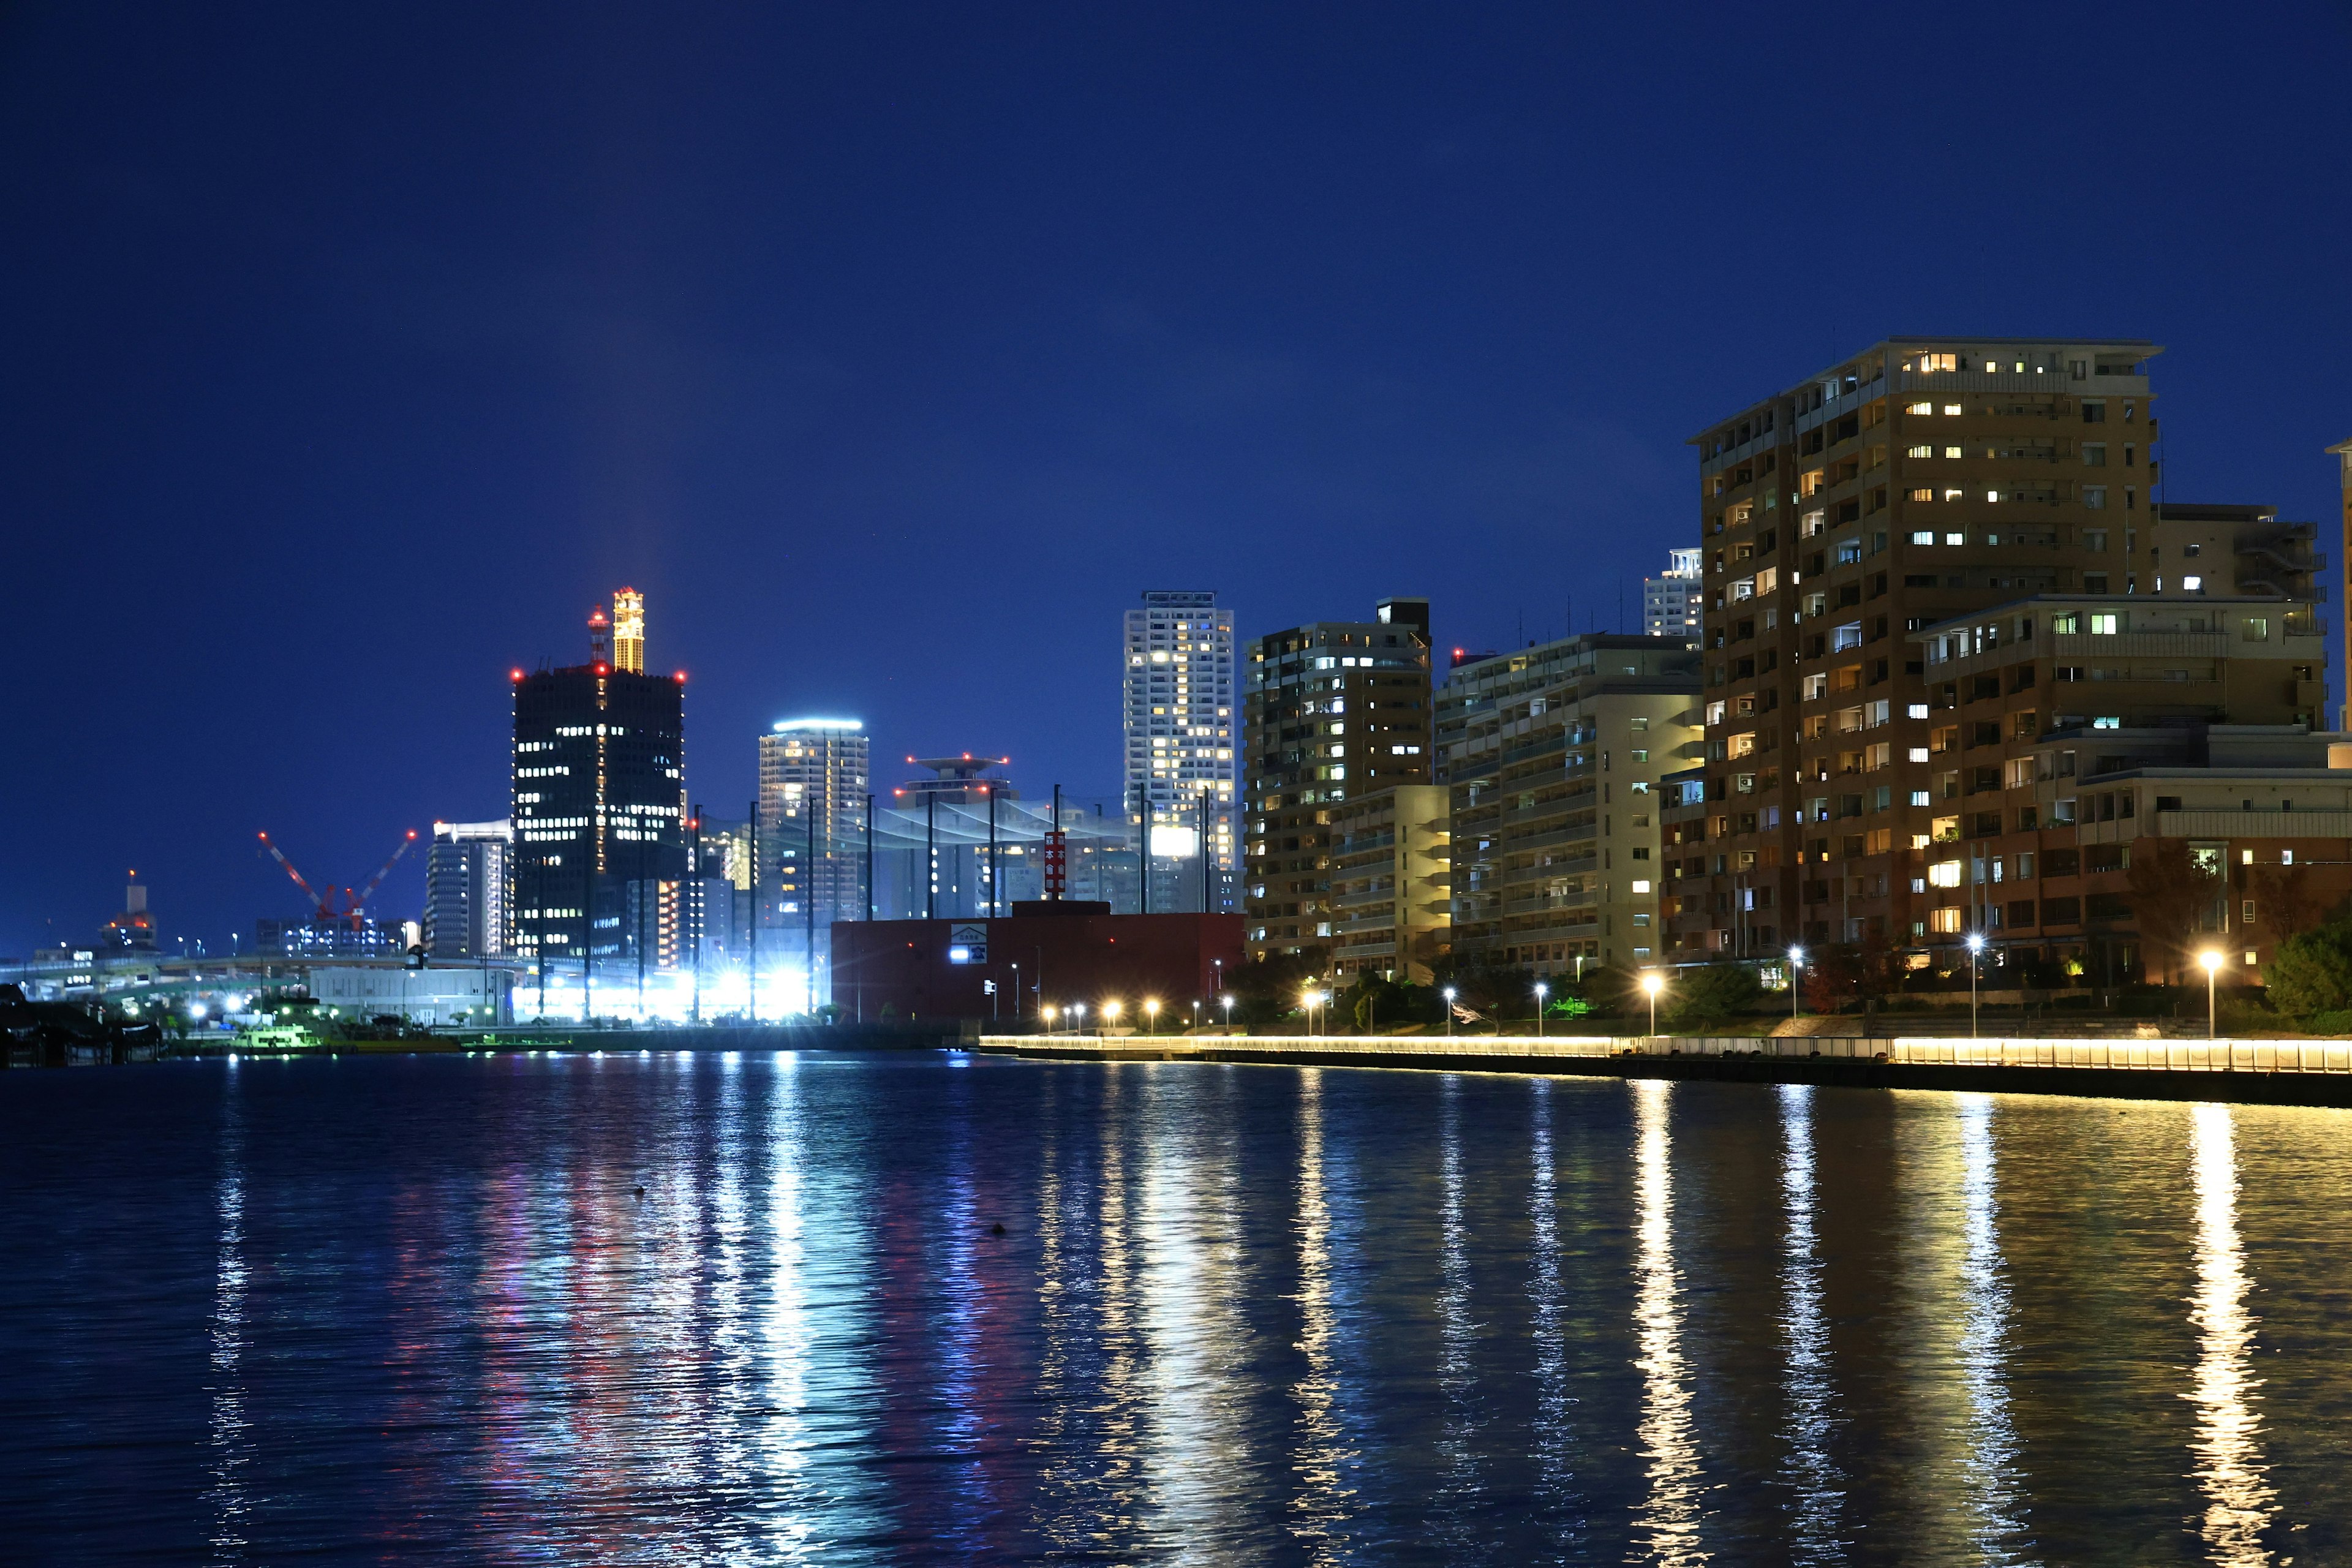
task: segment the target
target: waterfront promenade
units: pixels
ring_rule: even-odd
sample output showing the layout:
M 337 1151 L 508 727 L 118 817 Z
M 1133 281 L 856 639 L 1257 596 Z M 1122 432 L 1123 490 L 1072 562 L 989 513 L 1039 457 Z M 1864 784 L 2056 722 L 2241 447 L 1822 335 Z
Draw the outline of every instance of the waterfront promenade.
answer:
M 1953 1089 L 2352 1107 L 2352 1040 L 2232 1039 L 2196 1040 L 1916 1037 L 1836 1037 L 1468 1036 L 1457 1037 L 992 1035 L 977 1040 L 982 1052 L 1034 1058 L 1213 1062 L 1804 1083 L 1836 1086 Z

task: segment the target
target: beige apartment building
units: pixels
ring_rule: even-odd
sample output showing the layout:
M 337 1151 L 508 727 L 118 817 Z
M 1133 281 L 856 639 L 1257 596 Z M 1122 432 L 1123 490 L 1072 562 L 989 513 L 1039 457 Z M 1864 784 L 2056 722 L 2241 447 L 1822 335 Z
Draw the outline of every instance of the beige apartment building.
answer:
M 1258 637 L 1246 649 L 1244 715 L 1244 910 L 1248 951 L 1253 958 L 1335 946 L 1343 926 L 1334 860 L 1340 840 L 1339 816 L 1353 804 L 1401 786 L 1427 785 L 1433 779 L 1427 601 L 1398 598 L 1381 601 L 1370 623 L 1316 623 Z
M 1346 802 L 1334 811 L 1331 874 L 1334 908 L 1333 972 L 1343 978 L 1369 973 L 1420 984 L 1431 982 L 1434 966 L 1450 950 L 1448 790 L 1442 784 L 1400 785 Z
M 2023 720 L 2021 709 L 1980 718 L 1937 706 L 1939 687 L 1916 634 L 2034 595 L 2110 601 L 2131 607 L 2179 593 L 2188 561 L 2202 561 L 2215 528 L 2236 529 L 2242 519 L 2180 522 L 2181 544 L 2199 543 L 2199 557 L 2164 552 L 2150 497 L 2160 478 L 2148 362 L 2161 351 L 2139 340 L 1888 339 L 1759 403 L 1697 437 L 1702 544 L 1706 550 L 1704 819 L 1685 832 L 1672 921 L 1684 960 L 1778 955 L 1793 942 L 1959 940 L 1927 888 L 1922 853 L 1951 816 L 1990 831 L 1989 804 L 1947 793 L 1979 763 L 1937 751 L 1960 725 L 1966 748 L 1991 723 L 2004 743 Z M 2283 604 L 2267 609 L 2280 647 L 2306 647 L 2316 659 L 2317 622 Z M 2230 532 L 2231 591 L 2236 588 L 2237 540 Z M 2038 698 L 2032 722 L 2055 718 Z
M 1664 949 L 1659 779 L 1690 764 L 1701 751 L 1699 654 L 1682 638 L 1586 635 L 1482 659 L 1455 668 L 1437 698 L 1437 743 L 1449 793 L 1453 952 L 1455 960 L 1530 968 L 1539 974 L 1572 973 L 1597 962 L 1630 967 L 1650 963 Z

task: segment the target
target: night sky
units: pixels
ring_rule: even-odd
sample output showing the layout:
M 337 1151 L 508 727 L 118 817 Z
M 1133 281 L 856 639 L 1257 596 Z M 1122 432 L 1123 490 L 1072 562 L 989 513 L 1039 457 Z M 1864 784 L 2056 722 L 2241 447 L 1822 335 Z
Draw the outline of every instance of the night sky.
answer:
M 2336 515 L 2330 444 L 2352 437 L 2352 106 L 2347 6 L 1160 7 L 109 5 L 0 7 L 0 648 L 14 668 L 0 777 L 0 954 L 93 935 L 137 867 L 167 935 L 210 942 L 306 906 L 254 843 L 266 827 L 316 879 L 359 882 L 412 826 L 504 814 L 508 669 L 583 657 L 586 610 L 625 582 L 647 593 L 652 667 L 688 671 L 689 784 L 713 811 L 741 812 L 759 729 L 805 711 L 864 717 L 890 785 L 907 752 L 1006 752 L 1024 794 L 1117 790 L 1118 617 L 1146 586 L 1216 588 L 1249 635 L 1425 593 L 1444 645 L 1496 646 L 1638 619 L 1638 578 L 1696 535 L 1688 436 L 1889 333 L 2152 337 L 2170 495 Z M 418 856 L 375 908 L 412 915 L 423 896 Z

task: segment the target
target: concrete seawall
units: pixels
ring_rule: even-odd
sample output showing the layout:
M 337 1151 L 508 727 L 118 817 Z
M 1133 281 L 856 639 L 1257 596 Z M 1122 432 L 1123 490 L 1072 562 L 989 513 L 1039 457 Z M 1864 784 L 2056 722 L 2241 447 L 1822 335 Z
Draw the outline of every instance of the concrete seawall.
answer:
M 2352 1107 L 2352 1041 L 2190 1041 L 1905 1038 L 1826 1039 L 1505 1037 L 1367 1038 L 1306 1037 L 1117 1037 L 983 1036 L 973 1049 L 1043 1060 L 1182 1061 L 1544 1074 L 1954 1090 Z

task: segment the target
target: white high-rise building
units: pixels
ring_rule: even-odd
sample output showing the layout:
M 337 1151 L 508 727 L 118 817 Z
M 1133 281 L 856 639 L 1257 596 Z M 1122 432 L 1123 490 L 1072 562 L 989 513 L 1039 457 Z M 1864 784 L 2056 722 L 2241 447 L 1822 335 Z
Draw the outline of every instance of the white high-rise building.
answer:
M 1124 805 L 1128 817 L 1149 834 L 1148 901 L 1150 911 L 1237 911 L 1236 859 L 1237 712 L 1233 618 L 1210 592 L 1146 591 L 1139 609 L 1126 611 L 1123 657 Z
M 1664 576 L 1643 579 L 1644 633 L 1650 636 L 1674 637 L 1695 641 L 1700 637 L 1703 607 L 1701 549 L 1671 549 L 1670 564 Z
M 829 929 L 834 921 L 866 919 L 865 845 L 869 782 L 869 742 L 858 720 L 796 719 L 777 721 L 759 741 L 758 920 L 762 929 L 782 933 L 775 947 L 803 964 L 817 1005 L 829 999 Z M 771 956 L 769 943 L 762 942 L 762 963 Z

